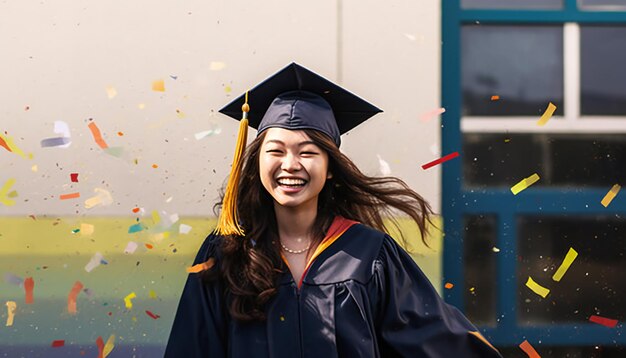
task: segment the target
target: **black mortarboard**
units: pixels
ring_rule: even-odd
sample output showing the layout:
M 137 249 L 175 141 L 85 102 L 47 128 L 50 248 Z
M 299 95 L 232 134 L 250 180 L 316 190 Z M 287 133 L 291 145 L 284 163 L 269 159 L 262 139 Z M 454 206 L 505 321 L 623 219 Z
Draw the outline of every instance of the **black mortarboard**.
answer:
M 311 71 L 295 63 L 289 65 L 225 106 L 219 112 L 241 121 L 231 172 L 222 203 L 222 209 L 215 231 L 222 235 L 244 235 L 243 229 L 239 224 L 237 206 L 238 185 L 243 164 L 243 155 L 247 139 L 247 129 L 248 125 L 258 130 L 258 134 L 271 127 L 278 127 L 292 130 L 305 129 L 314 129 L 326 134 L 340 147 L 340 135 L 350 130 L 382 110 Z
M 261 132 L 270 127 L 277 127 L 289 129 L 316 129 L 330 136 L 339 147 L 340 135 L 350 130 L 374 115 L 382 111 L 378 108 L 317 74 L 295 63 L 291 63 L 287 66 L 249 91 L 248 103 L 250 108 L 248 115 L 249 125 Z M 220 112 L 238 120 L 241 119 L 241 107 L 245 100 L 245 93 L 221 109 Z

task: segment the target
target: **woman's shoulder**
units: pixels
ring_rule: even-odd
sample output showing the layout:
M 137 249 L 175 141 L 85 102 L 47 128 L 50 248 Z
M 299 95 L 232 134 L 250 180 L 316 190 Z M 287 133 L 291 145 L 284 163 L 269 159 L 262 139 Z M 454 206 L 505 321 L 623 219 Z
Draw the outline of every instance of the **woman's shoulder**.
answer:
M 194 265 L 204 262 L 211 258 L 218 260 L 220 255 L 220 248 L 224 237 L 213 232 L 211 232 L 205 239 L 199 249 L 197 253 L 196 258 L 194 261 Z

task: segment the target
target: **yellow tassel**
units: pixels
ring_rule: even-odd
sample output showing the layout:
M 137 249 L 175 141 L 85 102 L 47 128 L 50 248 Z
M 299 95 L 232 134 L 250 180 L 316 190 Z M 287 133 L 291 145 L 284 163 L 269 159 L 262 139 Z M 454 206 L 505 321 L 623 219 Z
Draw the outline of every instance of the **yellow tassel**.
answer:
M 247 143 L 248 123 L 247 115 L 249 111 L 248 98 L 248 93 L 246 91 L 245 102 L 242 106 L 243 117 L 240 124 L 236 146 L 231 171 L 224 195 L 221 212 L 215 232 L 221 235 L 233 235 L 244 236 L 243 228 L 239 224 L 239 220 L 238 216 L 237 203 L 238 188 L 243 162 L 243 157 Z

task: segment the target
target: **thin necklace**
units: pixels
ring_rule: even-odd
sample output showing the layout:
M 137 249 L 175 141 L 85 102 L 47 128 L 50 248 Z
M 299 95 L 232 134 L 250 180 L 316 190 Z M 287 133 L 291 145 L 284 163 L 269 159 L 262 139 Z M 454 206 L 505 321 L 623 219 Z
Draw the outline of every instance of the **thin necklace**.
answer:
M 309 250 L 310 246 L 310 241 L 306 248 L 299 250 L 294 250 L 290 249 L 283 244 L 281 240 L 280 243 L 280 244 L 283 250 L 284 250 L 287 252 L 294 254 L 300 254 L 305 252 Z

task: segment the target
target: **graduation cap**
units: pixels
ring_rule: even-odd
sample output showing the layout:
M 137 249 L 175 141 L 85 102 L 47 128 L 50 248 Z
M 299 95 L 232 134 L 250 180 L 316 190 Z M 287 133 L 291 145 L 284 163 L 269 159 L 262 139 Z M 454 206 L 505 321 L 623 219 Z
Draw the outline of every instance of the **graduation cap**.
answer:
M 243 154 L 247 140 L 247 129 L 248 125 L 258 130 L 257 135 L 269 128 L 276 127 L 293 130 L 308 129 L 317 130 L 329 136 L 339 148 L 341 143 L 340 135 L 357 126 L 382 110 L 335 84 L 313 72 L 295 63 L 291 63 L 218 111 L 240 121 L 239 133 L 231 172 L 224 196 L 222 209 L 216 230 L 221 235 L 243 235 L 243 230 L 239 225 L 236 207 L 238 183 L 242 166 Z

